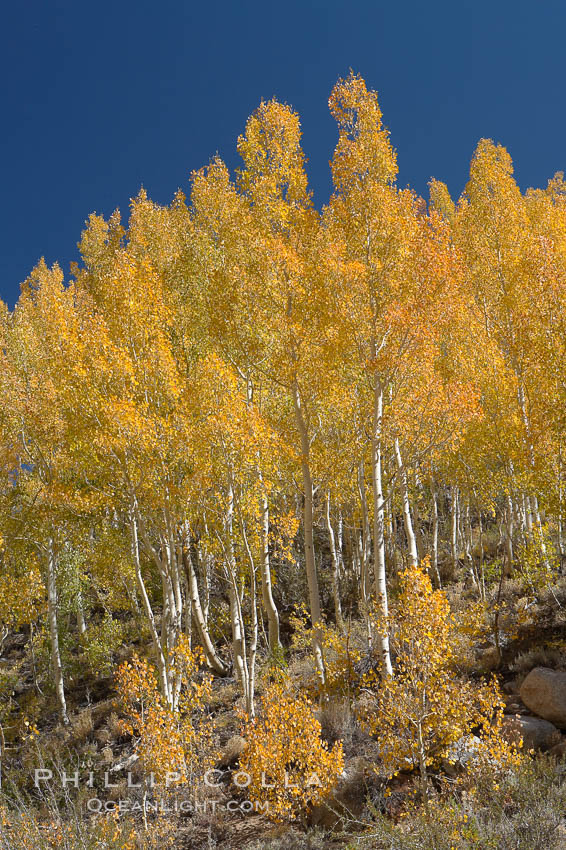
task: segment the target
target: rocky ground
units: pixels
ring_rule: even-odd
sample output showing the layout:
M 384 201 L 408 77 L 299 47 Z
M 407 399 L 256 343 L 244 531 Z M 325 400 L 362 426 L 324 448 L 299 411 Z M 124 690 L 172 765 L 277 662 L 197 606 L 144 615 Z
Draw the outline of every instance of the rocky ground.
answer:
M 392 844 L 363 844 L 376 818 L 384 816 L 393 824 L 415 789 L 415 776 L 409 771 L 388 782 L 381 773 L 375 742 L 357 725 L 354 706 L 333 700 L 318 711 L 324 737 L 330 744 L 339 739 L 344 740 L 345 766 L 341 780 L 327 804 L 315 807 L 300 825 L 273 825 L 264 815 L 239 811 L 196 811 L 175 816 L 175 848 L 190 850 L 241 848 L 247 850 L 316 850 L 323 847 L 396 847 Z M 19 669 L 18 679 L 13 681 L 11 723 L 6 723 L 2 773 L 26 792 L 33 793 L 31 777 L 39 756 L 46 764 L 77 766 L 83 775 L 91 771 L 98 775 L 107 772 L 113 787 L 105 791 L 105 799 L 113 800 L 128 792 L 125 775 L 130 769 L 136 782 L 136 758 L 134 742 L 121 731 L 112 677 L 90 681 L 77 680 L 68 698 L 72 708 L 69 728 L 60 727 L 46 697 L 43 703 L 34 687 L 28 659 L 24 664 L 26 635 L 16 635 L 5 642 L 0 670 Z M 538 624 L 528 623 L 506 642 L 502 661 L 496 666 L 492 645 L 477 649 L 477 669 L 483 673 L 495 667 L 505 698 L 504 734 L 511 741 L 523 740 L 524 749 L 533 750 L 536 758 L 546 759 L 561 776 L 562 759 L 566 759 L 566 656 L 563 623 L 539 618 Z M 245 744 L 234 709 L 240 698 L 236 683 L 229 679 L 217 679 L 214 686 L 210 710 L 222 753 L 216 768 L 222 772 L 221 787 L 214 794 L 222 803 L 243 797 L 230 781 Z M 474 754 L 473 738 L 454 751 L 453 758 L 439 767 L 439 774 L 449 778 L 464 770 Z M 298 682 L 309 675 L 305 658 L 290 662 L 290 672 Z M 42 708 L 39 722 L 25 720 L 39 701 Z M 554 839 L 559 840 L 565 808 L 554 825 Z M 545 839 L 544 850 L 566 846 Z M 124 647 L 124 656 L 132 647 Z

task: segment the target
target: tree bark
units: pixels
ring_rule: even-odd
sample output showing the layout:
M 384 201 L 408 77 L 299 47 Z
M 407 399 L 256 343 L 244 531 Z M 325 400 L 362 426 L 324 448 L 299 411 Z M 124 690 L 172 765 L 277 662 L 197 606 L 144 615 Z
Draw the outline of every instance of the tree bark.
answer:
M 193 617 L 197 633 L 204 650 L 208 665 L 220 676 L 225 676 L 228 672 L 228 668 L 220 658 L 217 653 L 208 630 L 201 604 L 197 578 L 190 552 L 190 542 L 187 535 L 184 541 L 182 552 L 182 558 L 190 596 Z
M 47 580 L 48 614 L 51 649 L 52 672 L 60 715 L 63 724 L 67 725 L 69 722 L 66 703 L 63 672 L 60 653 L 57 613 L 57 595 L 56 574 L 57 570 L 53 539 L 49 537 L 47 545 Z
M 277 607 L 273 598 L 270 563 L 269 542 L 269 507 L 266 493 L 263 490 L 259 498 L 261 522 L 261 558 L 260 563 L 263 606 L 266 612 L 268 621 L 268 636 L 269 648 L 272 654 L 277 654 L 281 652 L 279 617 Z
M 472 585 L 476 590 L 478 587 L 478 582 L 475 574 L 472 550 L 473 548 L 472 531 L 470 509 L 469 501 L 466 503 L 464 537 L 465 541 L 465 554 Z
M 246 659 L 245 632 L 241 608 L 238 584 L 237 566 L 234 552 L 233 537 L 233 526 L 234 494 L 231 484 L 228 491 L 228 498 L 225 522 L 226 544 L 225 560 L 229 589 L 229 596 L 232 630 L 232 646 L 234 673 L 236 678 L 242 686 L 245 696 L 248 688 L 248 673 Z
M 510 494 L 507 498 L 506 512 L 505 541 L 505 550 L 507 574 L 511 575 L 513 568 L 513 533 L 514 529 L 513 510 L 513 503 Z
M 340 597 L 339 576 L 339 565 L 334 532 L 331 520 L 330 504 L 331 498 L 329 490 L 326 496 L 326 521 L 329 538 L 329 542 L 332 566 L 332 586 L 336 624 L 337 628 L 341 630 L 343 627 L 343 621 Z
M 156 661 L 162 692 L 169 705 L 172 705 L 172 693 L 170 687 L 167 665 L 167 661 L 162 640 L 158 632 L 153 611 L 142 574 L 139 548 L 138 527 L 134 509 L 132 509 L 130 519 L 131 544 L 136 576 L 148 622 L 156 655 Z
M 389 639 L 389 617 L 386 578 L 384 525 L 384 505 L 382 475 L 382 448 L 383 392 L 380 378 L 376 374 L 374 381 L 373 425 L 372 430 L 372 480 L 374 501 L 373 534 L 374 567 L 375 573 L 375 591 L 382 621 L 379 625 L 377 636 L 382 663 L 382 674 L 389 676 L 393 675 L 390 652 Z
M 454 573 L 456 574 L 458 567 L 459 560 L 458 557 L 458 534 L 459 516 L 458 493 L 457 487 L 453 486 L 451 488 L 451 555 Z
M 309 593 L 310 611 L 313 628 L 313 649 L 316 668 L 322 684 L 325 680 L 325 674 L 321 630 L 315 626 L 321 623 L 321 616 L 320 597 L 314 552 L 313 529 L 313 486 L 310 468 L 310 445 L 298 387 L 295 382 L 293 390 L 293 397 L 296 423 L 299 434 L 301 446 L 301 466 L 303 482 L 303 514 L 305 561 Z
M 395 454 L 399 476 L 399 480 L 402 498 L 404 527 L 408 545 L 410 565 L 414 567 L 418 566 L 419 561 L 417 545 L 411 515 L 409 494 L 406 470 L 404 466 L 400 450 L 399 441 L 397 436 L 394 442 Z
M 441 576 L 440 576 L 438 560 L 438 534 L 439 526 L 438 503 L 436 490 L 433 490 L 433 518 L 432 541 L 432 565 L 439 589 L 442 588 Z

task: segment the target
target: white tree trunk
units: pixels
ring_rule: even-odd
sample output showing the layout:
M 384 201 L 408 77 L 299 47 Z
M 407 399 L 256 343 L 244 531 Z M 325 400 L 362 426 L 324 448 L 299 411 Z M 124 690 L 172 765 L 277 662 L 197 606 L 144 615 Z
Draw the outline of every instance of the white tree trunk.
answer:
M 82 593 L 79 587 L 76 600 L 77 606 L 77 623 L 80 636 L 86 633 L 87 627 L 85 619 L 82 598 Z
M 279 620 L 277 607 L 273 598 L 269 548 L 269 507 L 266 493 L 262 491 L 259 499 L 261 522 L 261 558 L 260 563 L 263 606 L 266 612 L 268 621 L 268 639 L 270 651 L 277 654 L 281 651 Z
M 411 515 L 409 494 L 406 470 L 404 466 L 400 450 L 399 440 L 396 436 L 394 444 L 400 486 L 402 498 L 404 526 L 409 552 L 409 559 L 411 566 L 418 566 L 419 561 L 417 545 Z
M 455 574 L 457 572 L 459 560 L 458 557 L 458 537 L 459 515 L 459 508 L 458 491 L 457 487 L 453 486 L 451 488 L 451 555 L 454 572 Z
M 60 652 L 57 613 L 57 593 L 56 574 L 57 570 L 53 539 L 49 537 L 47 545 L 47 580 L 48 614 L 51 651 L 52 672 L 61 720 L 65 725 L 69 723 L 66 704 L 63 673 Z
M 255 563 L 249 543 L 244 520 L 240 516 L 242 534 L 250 568 L 250 594 L 251 622 L 249 648 L 247 659 L 247 686 L 244 693 L 247 715 L 252 719 L 255 715 L 255 678 L 258 637 L 258 613 L 256 571 Z M 239 611 L 242 622 L 242 629 L 244 625 L 240 599 Z
M 470 510 L 469 502 L 466 503 L 465 518 L 465 526 L 464 530 L 465 540 L 465 554 L 472 585 L 476 589 L 478 588 L 478 584 L 474 568 L 472 548 L 473 550 L 472 530 Z
M 197 578 L 190 551 L 190 541 L 187 533 L 183 546 L 183 563 L 188 585 L 193 617 L 196 629 L 205 654 L 208 665 L 220 676 L 226 676 L 228 668 L 218 655 L 211 638 L 201 604 Z
M 161 638 L 157 629 L 154 614 L 142 574 L 139 548 L 138 527 L 135 511 L 132 509 L 130 517 L 131 547 L 137 581 L 149 625 L 156 657 L 157 668 L 162 692 L 169 705 L 172 706 L 173 698 L 169 680 L 166 656 Z
M 245 626 L 242 612 L 237 564 L 234 551 L 233 530 L 234 500 L 234 492 L 231 484 L 228 489 L 227 507 L 225 521 L 225 556 L 224 560 L 228 582 L 232 633 L 232 648 L 234 673 L 236 680 L 240 683 L 246 702 L 249 691 L 249 672 L 247 664 Z
M 438 503 L 437 494 L 435 490 L 433 490 L 433 517 L 432 540 L 432 551 L 431 556 L 432 562 L 432 566 L 437 582 L 439 590 L 442 588 L 442 584 L 439 570 L 438 557 L 438 536 L 439 526 Z
M 514 559 L 513 552 L 513 534 L 514 530 L 513 503 L 510 494 L 507 498 L 506 512 L 505 541 L 505 549 L 507 574 L 510 575 L 513 570 L 513 563 Z
M 532 512 L 531 501 L 527 494 L 523 494 L 523 500 L 525 519 L 526 531 L 529 536 L 532 535 L 533 525 L 533 519 Z
M 371 534 L 368 505 L 365 484 L 365 475 L 364 462 L 362 458 L 358 468 L 358 489 L 362 513 L 361 552 L 360 551 L 361 573 L 364 577 L 364 588 L 365 596 L 369 597 L 371 590 L 371 580 L 369 567 L 371 550 Z
M 383 392 L 380 379 L 376 374 L 374 386 L 373 424 L 372 433 L 372 479 L 374 502 L 373 531 L 373 546 L 376 596 L 382 621 L 377 632 L 377 638 L 381 655 L 383 675 L 393 676 L 390 652 L 389 639 L 389 617 L 386 578 L 384 525 L 384 506 L 382 472 L 382 448 Z
M 313 648 L 316 668 L 322 685 L 325 681 L 325 674 L 321 630 L 315 626 L 322 622 L 321 617 L 320 597 L 314 552 L 313 529 L 313 486 L 310 468 L 310 445 L 298 387 L 295 383 L 293 390 L 293 397 L 296 423 L 301 445 L 301 466 L 303 482 L 303 514 L 305 561 L 309 593 L 310 611 L 313 627 Z
M 329 538 L 329 543 L 332 566 L 332 587 L 335 613 L 336 625 L 338 629 L 342 629 L 343 625 L 343 621 L 340 597 L 339 576 L 339 562 L 336 547 L 334 531 L 332 526 L 330 509 L 331 505 L 331 500 L 330 491 L 328 491 L 326 497 L 326 521 Z

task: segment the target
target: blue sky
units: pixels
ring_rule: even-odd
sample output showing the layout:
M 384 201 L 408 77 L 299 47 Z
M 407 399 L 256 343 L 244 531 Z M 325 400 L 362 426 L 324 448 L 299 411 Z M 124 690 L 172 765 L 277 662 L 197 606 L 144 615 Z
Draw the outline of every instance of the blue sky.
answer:
M 232 169 L 239 165 L 234 143 L 260 99 L 275 96 L 293 105 L 301 115 L 310 180 L 319 207 L 331 191 L 328 164 L 337 137 L 327 106 L 328 95 L 336 79 L 354 68 L 378 94 L 399 158 L 399 182 L 425 194 L 431 175 L 446 181 L 455 196 L 463 190 L 474 145 L 481 136 L 494 138 L 509 148 L 521 186 L 544 185 L 556 170 L 566 170 L 566 111 L 563 104 L 566 75 L 566 2 L 562 0 L 462 0 L 419 2 L 304 0 L 197 3 L 186 0 L 87 2 L 81 0 L 29 0 L 4 4 L 0 33 L 2 202 L 0 216 L 0 295 L 12 306 L 22 281 L 40 257 L 60 262 L 66 274 L 86 218 L 92 210 L 108 216 L 117 206 L 125 211 L 142 184 L 153 199 L 167 204 L 178 187 L 188 190 L 188 176 L 218 152 Z

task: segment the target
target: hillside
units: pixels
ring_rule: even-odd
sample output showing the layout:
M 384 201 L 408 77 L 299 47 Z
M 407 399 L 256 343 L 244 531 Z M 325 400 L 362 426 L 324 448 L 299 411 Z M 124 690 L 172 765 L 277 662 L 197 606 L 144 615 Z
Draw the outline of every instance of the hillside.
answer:
M 298 114 L 277 100 L 261 103 L 236 144 L 243 166 L 233 179 L 220 157 L 192 175 L 190 198 L 179 192 L 168 207 L 154 203 L 143 189 L 132 202 L 128 223 L 91 215 L 70 280 L 41 260 L 26 280 L 14 310 L 0 305 L 0 608 L 1 850 L 189 847 L 303 850 L 320 848 L 559 848 L 564 846 L 563 756 L 566 751 L 564 464 L 566 253 L 566 190 L 561 173 L 544 188 L 520 191 L 507 150 L 485 138 L 478 143 L 464 194 L 455 202 L 442 182 L 431 181 L 428 201 L 397 185 L 397 161 L 375 92 L 352 72 L 332 90 L 329 105 L 339 131 L 332 165 L 333 193 L 322 211 L 314 208 L 307 181 Z

